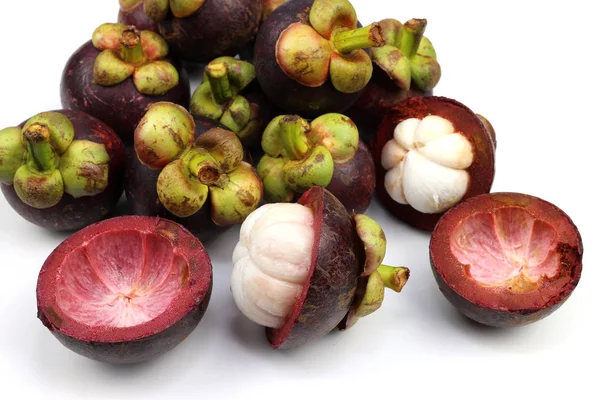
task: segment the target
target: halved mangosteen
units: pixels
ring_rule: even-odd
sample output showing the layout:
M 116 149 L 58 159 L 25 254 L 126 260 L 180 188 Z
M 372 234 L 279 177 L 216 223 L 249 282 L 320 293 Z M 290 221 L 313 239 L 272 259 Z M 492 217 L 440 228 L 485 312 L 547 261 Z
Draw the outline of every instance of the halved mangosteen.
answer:
M 146 361 L 169 351 L 183 341 L 195 328 L 203 316 L 210 300 L 212 288 L 212 263 L 201 242 L 181 226 L 171 221 L 159 218 L 132 216 L 125 216 L 103 221 L 83 229 L 61 243 L 46 260 L 39 275 L 37 287 L 38 318 L 64 346 L 85 357 L 104 362 L 124 364 Z
M 371 145 L 377 171 L 376 191 L 382 203 L 394 216 L 411 225 L 424 230 L 432 230 L 443 213 L 460 202 L 477 195 L 490 192 L 495 174 L 495 134 L 489 122 L 462 104 L 447 97 L 411 97 L 390 110 L 380 125 L 377 135 Z
M 558 207 L 544 200 L 528 195 L 517 193 L 493 193 L 478 196 L 462 203 L 447 212 L 440 220 L 433 232 L 430 245 L 430 256 L 432 269 L 441 291 L 454 307 L 466 316 L 480 323 L 495 327 L 510 327 L 530 324 L 548 316 L 558 309 L 570 296 L 581 279 L 583 248 L 581 236 L 572 220 Z
M 246 317 L 267 328 L 267 337 L 274 349 L 295 348 L 325 335 L 336 328 L 343 330 L 350 328 L 358 319 L 376 311 L 382 304 L 385 286 L 399 293 L 409 279 L 409 269 L 402 267 L 396 268 L 382 265 L 386 250 L 385 233 L 375 221 L 364 215 L 350 215 L 336 197 L 321 187 L 313 187 L 304 194 L 297 203 L 282 203 L 268 204 L 258 209 L 249 216 L 241 227 L 240 240 L 233 254 L 234 267 L 231 279 L 231 288 L 235 303 Z

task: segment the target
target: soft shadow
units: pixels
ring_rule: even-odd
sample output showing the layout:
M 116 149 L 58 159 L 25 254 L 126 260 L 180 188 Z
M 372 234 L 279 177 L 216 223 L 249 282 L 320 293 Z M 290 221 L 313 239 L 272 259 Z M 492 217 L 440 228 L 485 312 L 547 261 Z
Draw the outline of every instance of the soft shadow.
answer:
M 256 324 L 241 314 L 238 314 L 231 319 L 230 323 L 233 334 L 238 343 L 239 343 L 247 350 L 256 354 L 263 353 L 266 351 L 272 350 L 269 342 L 266 336 L 265 328 Z

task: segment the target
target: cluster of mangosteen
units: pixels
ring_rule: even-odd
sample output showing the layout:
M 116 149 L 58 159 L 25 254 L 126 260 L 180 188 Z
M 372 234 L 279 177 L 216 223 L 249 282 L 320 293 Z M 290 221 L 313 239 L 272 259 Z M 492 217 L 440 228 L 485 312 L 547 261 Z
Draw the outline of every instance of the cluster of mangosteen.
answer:
M 563 211 L 542 199 L 519 193 L 490 193 L 495 173 L 496 134 L 488 120 L 454 99 L 432 95 L 442 75 L 432 42 L 423 35 L 428 21 L 414 18 L 405 23 L 389 19 L 362 26 L 349 0 L 120 0 L 119 22 L 102 24 L 66 63 L 60 86 L 63 109 L 39 113 L 21 124 L 0 131 L 0 186 L 9 204 L 25 219 L 46 229 L 76 232 L 53 250 L 40 271 L 37 289 L 38 317 L 63 345 L 86 357 L 116 364 L 146 361 L 175 347 L 196 328 L 209 304 L 212 288 L 212 264 L 203 244 L 233 225 L 242 225 L 232 259 L 231 291 L 237 308 L 250 319 L 266 328 L 268 339 L 274 349 L 295 348 L 337 329 L 346 330 L 381 306 L 386 287 L 400 293 L 410 276 L 409 268 L 383 265 L 388 239 L 378 223 L 364 214 L 375 195 L 393 217 L 414 227 L 432 232 L 429 255 L 434 276 L 447 299 L 470 319 L 496 327 L 526 325 L 551 314 L 571 295 L 581 277 L 583 248 L 578 229 Z M 203 81 L 192 94 L 186 65 L 203 64 Z M 131 215 L 111 217 L 124 191 Z

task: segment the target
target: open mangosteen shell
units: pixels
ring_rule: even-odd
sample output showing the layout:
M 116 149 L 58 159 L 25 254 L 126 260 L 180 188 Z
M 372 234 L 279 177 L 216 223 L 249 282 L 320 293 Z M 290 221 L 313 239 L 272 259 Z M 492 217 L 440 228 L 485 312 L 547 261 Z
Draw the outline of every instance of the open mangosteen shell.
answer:
M 130 211 L 133 215 L 150 216 L 157 216 L 171 220 L 185 227 L 204 243 L 209 242 L 228 230 L 232 226 L 219 226 L 213 222 L 210 203 L 210 195 L 203 207 L 196 213 L 190 217 L 182 218 L 174 215 L 165 208 L 160 201 L 157 191 L 157 182 L 162 169 L 153 169 L 141 163 L 133 147 L 127 149 L 127 153 L 125 173 L 125 192 Z M 217 122 L 201 116 L 194 116 L 195 124 L 194 140 L 204 133 L 216 127 L 228 129 Z M 246 160 L 249 155 L 246 151 Z
M 430 262 L 433 273 L 440 290 L 448 301 L 465 316 L 482 324 L 493 327 L 514 327 L 530 324 L 549 316 L 564 304 L 576 287 L 581 277 L 582 269 L 583 246 L 581 236 L 570 217 L 556 206 L 546 201 L 530 195 L 504 192 L 479 195 L 456 206 L 443 215 L 432 234 L 430 245 Z M 561 267 L 556 277 L 544 279 L 538 290 L 518 295 L 503 287 L 483 286 L 465 274 L 465 266 L 458 261 L 451 250 L 452 233 L 462 221 L 476 213 L 490 213 L 505 207 L 515 207 L 522 208 L 531 214 L 535 219 L 547 222 L 555 228 L 558 235 L 556 250 L 559 254 Z
M 83 111 L 101 120 L 113 128 L 127 146 L 132 144 L 135 128 L 144 115 L 151 104 L 158 102 L 169 102 L 178 104 L 189 110 L 191 91 L 188 73 L 174 57 L 168 56 L 163 59 L 173 65 L 179 73 L 179 82 L 177 86 L 162 95 L 148 96 L 140 93 L 135 86 L 132 77 L 115 86 L 106 87 L 93 83 L 93 70 L 95 61 L 100 52 L 94 46 L 90 40 L 77 50 L 68 60 L 63 71 L 60 87 L 61 103 L 64 108 Z
M 189 231 L 177 224 L 164 219 L 133 216 L 126 216 L 103 221 L 85 228 L 61 243 L 50 255 L 45 262 L 38 277 L 37 290 L 38 317 L 44 325 L 64 346 L 78 354 L 94 360 L 115 364 L 130 364 L 149 361 L 173 349 L 189 336 L 196 327 L 205 313 L 211 297 L 213 284 L 212 265 L 208 254 L 202 244 Z M 187 259 L 189 272 L 187 285 L 181 287 L 181 292 L 171 303 L 168 308 L 155 318 L 141 325 L 123 328 L 107 327 L 99 327 L 93 328 L 77 322 L 60 309 L 56 302 L 54 289 L 57 283 L 57 269 L 61 263 L 70 253 L 99 235 L 110 234 L 111 231 L 122 232 L 131 230 L 149 234 L 158 235 L 170 241 L 179 254 Z
M 1 190 L 10 206 L 27 221 L 46 229 L 58 231 L 74 231 L 99 221 L 110 215 L 114 210 L 123 192 L 123 178 L 125 167 L 125 148 L 121 140 L 110 127 L 101 121 L 83 112 L 75 110 L 55 110 L 51 112 L 59 113 L 67 117 L 73 125 L 74 131 L 74 140 L 85 140 L 104 145 L 110 159 L 108 179 L 108 185 L 104 191 L 96 195 L 76 198 L 65 192 L 59 203 L 52 207 L 44 209 L 35 208 L 26 204 L 18 197 L 13 185 L 0 183 Z M 23 121 L 18 127 L 23 127 L 27 121 Z
M 337 91 L 329 78 L 322 86 L 312 87 L 305 86 L 288 77 L 278 64 L 276 57 L 276 45 L 282 32 L 292 24 L 298 22 L 309 24 L 309 16 L 314 0 L 293 0 L 281 5 L 264 21 L 257 34 L 254 50 L 253 57 L 257 78 L 263 90 L 271 101 L 290 114 L 298 114 L 305 118 L 313 118 L 329 112 L 343 113 L 358 100 L 362 91 L 348 94 Z M 365 50 L 370 56 L 370 49 Z
M 193 63 L 207 63 L 218 57 L 225 56 L 234 56 L 255 38 L 262 17 L 263 7 L 262 1 L 254 0 L 206 0 L 202 6 L 192 15 L 182 18 L 175 18 L 170 12 L 168 18 L 158 23 L 160 33 L 167 41 L 171 50 L 181 59 Z
M 358 281 L 365 259 L 364 250 L 348 212 L 335 196 L 321 187 L 313 187 L 302 196 L 298 203 L 310 208 L 313 212 L 315 238 L 312 251 L 310 273 L 301 295 L 295 304 L 294 309 L 282 328 L 278 329 L 267 328 L 267 337 L 274 349 L 289 349 L 298 347 L 324 336 L 337 327 L 351 308 Z
M 470 167 L 466 169 L 470 177 L 469 185 L 461 202 L 481 194 L 489 193 L 493 184 L 495 173 L 495 148 L 489 132 L 476 114 L 463 104 L 450 98 L 435 96 L 427 97 L 413 97 L 390 109 L 379 126 L 376 136 L 371 143 L 371 150 L 375 162 L 377 179 L 376 186 L 377 197 L 388 211 L 396 218 L 416 228 L 428 231 L 432 231 L 444 213 L 426 214 L 418 211 L 409 205 L 400 204 L 391 198 L 385 187 L 385 176 L 387 171 L 383 168 L 381 160 L 383 147 L 394 137 L 394 130 L 399 123 L 410 118 L 417 118 L 422 119 L 430 115 L 435 115 L 446 119 L 452 122 L 456 132 L 462 133 L 465 138 L 470 142 L 473 148 L 473 161 Z

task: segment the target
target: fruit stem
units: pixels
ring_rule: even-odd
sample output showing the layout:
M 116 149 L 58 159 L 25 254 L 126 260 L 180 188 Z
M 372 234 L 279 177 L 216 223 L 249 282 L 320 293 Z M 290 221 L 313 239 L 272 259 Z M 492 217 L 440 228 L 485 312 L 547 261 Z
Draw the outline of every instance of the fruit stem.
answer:
M 424 34 L 427 23 L 426 19 L 411 19 L 404 24 L 404 29 L 400 41 L 399 49 L 401 50 L 403 54 L 409 58 L 411 58 L 415 56 L 417 52 Z
M 290 115 L 284 117 L 281 121 L 280 125 L 281 127 L 281 137 L 283 146 L 287 154 L 291 159 L 298 160 L 302 159 L 305 156 L 309 149 L 306 137 L 302 118 L 296 115 Z
M 369 26 L 352 30 L 347 30 L 336 33 L 333 39 L 333 43 L 338 52 L 345 54 L 349 53 L 355 50 L 360 49 L 383 46 L 385 42 L 382 29 L 378 23 L 374 23 Z
M 120 44 L 122 45 L 121 52 L 121 58 L 122 60 L 135 65 L 141 64 L 145 61 L 145 57 L 143 51 L 141 39 L 139 31 L 133 27 L 129 27 L 122 32 L 120 40 Z
M 217 63 L 206 66 L 206 74 L 211 87 L 214 99 L 221 105 L 226 103 L 234 97 L 228 76 L 227 66 L 222 63 Z
M 410 273 L 409 269 L 405 267 L 393 267 L 385 265 L 381 265 L 377 270 L 381 276 L 384 282 L 384 286 L 395 291 L 396 292 L 400 292 L 408 281 Z
M 57 164 L 57 156 L 50 143 L 50 132 L 48 127 L 38 123 L 34 123 L 26 129 L 23 135 L 29 153 L 33 162 L 33 167 L 40 172 L 48 172 L 54 170 Z
M 188 168 L 191 174 L 198 179 L 199 182 L 205 185 L 212 185 L 219 181 L 221 177 L 221 173 L 215 160 L 208 152 L 197 149 L 191 151 L 192 153 L 188 163 Z

